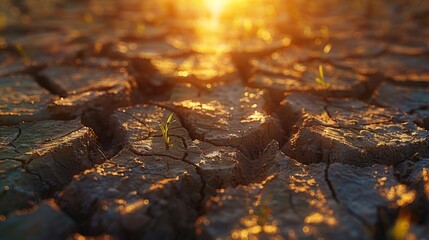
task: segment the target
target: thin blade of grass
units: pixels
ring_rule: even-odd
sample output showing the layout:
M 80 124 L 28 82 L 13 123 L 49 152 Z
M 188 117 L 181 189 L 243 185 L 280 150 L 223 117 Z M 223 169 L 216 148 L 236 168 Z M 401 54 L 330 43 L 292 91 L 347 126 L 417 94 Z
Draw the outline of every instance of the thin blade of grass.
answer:
M 171 113 L 168 117 L 166 122 L 168 125 L 171 121 L 173 117 L 174 113 Z
M 324 83 L 324 77 L 323 66 L 321 65 L 319 65 L 319 73 L 320 77 L 323 81 Z

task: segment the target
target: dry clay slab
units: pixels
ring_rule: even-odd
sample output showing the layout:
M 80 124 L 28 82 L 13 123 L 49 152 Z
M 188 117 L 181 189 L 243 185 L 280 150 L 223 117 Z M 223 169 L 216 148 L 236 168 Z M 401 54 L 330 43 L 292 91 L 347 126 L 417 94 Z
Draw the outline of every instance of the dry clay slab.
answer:
M 280 115 L 286 125 L 292 130 L 289 142 L 284 146 L 283 151 L 288 155 L 303 163 L 336 162 L 361 166 L 369 166 L 376 163 L 380 164 L 393 165 L 416 156 L 428 154 L 429 133 L 413 123 L 410 117 L 401 112 L 368 105 L 360 101 L 351 99 L 327 99 L 307 94 L 293 93 L 285 97 L 281 104 L 282 111 Z

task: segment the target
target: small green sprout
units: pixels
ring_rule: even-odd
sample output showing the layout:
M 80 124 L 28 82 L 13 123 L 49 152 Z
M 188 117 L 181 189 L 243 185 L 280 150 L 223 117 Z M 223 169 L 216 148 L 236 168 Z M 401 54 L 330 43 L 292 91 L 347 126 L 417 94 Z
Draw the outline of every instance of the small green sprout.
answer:
M 268 224 L 270 215 L 271 213 L 271 208 L 267 207 L 266 204 L 267 203 L 262 203 L 257 210 L 257 224 L 261 226 L 264 226 Z
M 160 122 L 159 121 L 159 126 L 161 130 L 163 137 L 165 145 L 167 150 L 168 150 L 174 145 L 171 143 L 171 139 L 169 133 L 169 125 L 174 121 L 172 120 L 173 118 L 174 113 L 171 113 L 168 117 L 165 123 L 164 124 Z
M 326 89 L 330 86 L 325 80 L 323 66 L 321 65 L 319 65 L 319 76 L 316 77 L 315 80 L 318 84 L 322 86 L 322 88 Z
M 272 197 L 273 196 L 269 195 L 264 198 L 266 199 L 262 199 L 262 196 L 261 199 L 259 201 L 259 205 L 256 210 L 257 220 L 257 224 L 261 226 L 264 226 L 269 224 L 270 219 L 272 210 L 270 206 L 268 206 L 268 201 L 269 203 Z
M 16 49 L 18 53 L 21 57 L 25 65 L 29 65 L 30 63 L 30 59 L 22 44 L 18 43 L 15 44 L 15 49 Z

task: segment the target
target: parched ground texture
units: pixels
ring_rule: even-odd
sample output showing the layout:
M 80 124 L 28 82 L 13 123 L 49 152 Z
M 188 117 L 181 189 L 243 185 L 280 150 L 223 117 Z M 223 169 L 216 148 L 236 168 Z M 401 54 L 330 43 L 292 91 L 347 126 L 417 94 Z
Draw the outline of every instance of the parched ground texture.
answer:
M 212 20 L 214 13 L 191 1 L 95 0 L 65 1 L 28 1 L 4 0 L 0 7 L 0 239 L 429 239 L 429 1 L 341 0 L 306 1 L 253 0 L 245 6 L 232 4 L 216 22 L 200 21 L 201 15 Z M 165 124 L 172 113 L 168 134 L 170 144 L 166 143 L 159 124 Z M 325 84 L 316 81 L 322 66 Z M 237 24 L 235 14 L 242 18 Z

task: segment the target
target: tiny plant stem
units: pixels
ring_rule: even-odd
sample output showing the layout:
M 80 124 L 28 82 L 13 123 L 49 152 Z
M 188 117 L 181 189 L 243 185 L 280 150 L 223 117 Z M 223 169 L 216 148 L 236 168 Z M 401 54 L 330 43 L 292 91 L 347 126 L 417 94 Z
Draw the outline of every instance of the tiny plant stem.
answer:
M 323 90 L 323 94 L 325 99 L 327 98 L 327 89 L 329 88 L 329 84 L 326 81 L 324 75 L 325 75 L 324 73 L 323 66 L 321 65 L 319 65 L 318 70 L 318 75 L 315 79 L 315 82 L 319 84 L 321 86 Z
M 163 136 L 163 138 L 165 145 L 166 149 L 168 150 L 174 145 L 171 143 L 171 139 L 169 133 L 169 125 L 173 122 L 173 117 L 174 113 L 171 113 L 168 117 L 165 123 L 163 123 L 159 122 L 159 126 Z
M 22 44 L 18 43 L 17 44 L 16 42 L 15 47 L 17 51 L 21 57 L 25 65 L 29 65 L 30 63 L 30 59 Z

